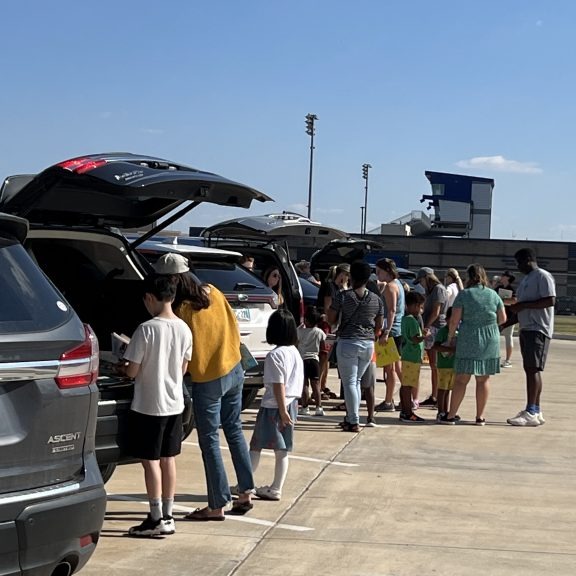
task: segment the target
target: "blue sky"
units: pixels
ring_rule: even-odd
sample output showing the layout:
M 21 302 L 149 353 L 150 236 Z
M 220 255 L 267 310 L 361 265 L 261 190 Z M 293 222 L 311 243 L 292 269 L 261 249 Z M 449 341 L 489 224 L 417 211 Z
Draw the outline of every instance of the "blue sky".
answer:
M 2 87 L 0 94 L 0 175 L 37 171 L 60 160 L 85 153 L 122 150 L 161 156 L 247 183 L 274 197 L 276 204 L 255 207 L 254 214 L 286 209 L 307 211 L 309 141 L 303 120 L 308 112 L 318 115 L 313 186 L 313 218 L 350 231 L 359 231 L 363 194 L 362 163 L 371 163 L 368 227 L 421 208 L 420 195 L 430 193 L 424 170 L 455 172 L 495 178 L 492 237 L 576 241 L 573 192 L 575 178 L 576 76 L 573 62 L 576 4 L 570 0 L 399 1 L 373 0 L 295 0 L 284 2 L 270 0 L 148 1 L 50 2 L 23 0 L 3 3 L 0 48 Z M 243 211 L 204 206 L 194 210 L 180 229 L 243 215 Z

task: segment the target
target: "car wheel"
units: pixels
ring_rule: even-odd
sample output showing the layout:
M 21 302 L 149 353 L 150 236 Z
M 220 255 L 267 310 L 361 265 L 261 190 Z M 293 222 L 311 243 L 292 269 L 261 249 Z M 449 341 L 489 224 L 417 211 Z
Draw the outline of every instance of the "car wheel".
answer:
M 256 398 L 258 392 L 258 388 L 254 388 L 250 387 L 252 388 L 247 388 L 243 389 L 242 394 L 242 410 L 245 410 L 250 407 Z
M 106 483 L 110 479 L 114 472 L 116 468 L 116 464 L 115 463 L 111 463 L 109 464 L 103 465 L 99 465 L 99 469 L 104 483 Z

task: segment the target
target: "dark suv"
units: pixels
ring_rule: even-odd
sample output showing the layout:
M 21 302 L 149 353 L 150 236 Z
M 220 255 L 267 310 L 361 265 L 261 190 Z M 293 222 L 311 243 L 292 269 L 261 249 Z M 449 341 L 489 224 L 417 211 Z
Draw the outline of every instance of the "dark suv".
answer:
M 70 574 L 83 566 L 94 551 L 104 519 L 106 497 L 95 455 L 95 433 L 98 404 L 98 344 L 92 330 L 82 322 L 64 298 L 49 282 L 22 246 L 29 228 L 25 220 L 0 213 L 0 377 L 0 573 L 8 575 L 35 575 Z
M 81 157 L 59 163 L 34 176 L 7 177 L 0 192 L 0 210 L 29 219 L 31 228 L 25 245 L 30 254 L 79 315 L 83 322 L 90 324 L 99 340 L 101 352 L 111 353 L 111 332 L 132 334 L 138 325 L 149 318 L 142 301 L 142 280 L 153 271 L 151 265 L 136 249 L 142 238 L 129 242 L 119 230 L 150 228 L 150 234 L 155 234 L 203 202 L 246 208 L 255 200 L 264 202 L 270 199 L 256 190 L 214 174 L 201 171 L 166 160 L 127 153 L 113 153 Z M 129 461 L 123 449 L 125 418 L 132 396 L 132 382 L 111 374 L 106 363 L 102 363 L 98 385 L 100 392 L 96 438 L 97 457 L 104 479 L 110 476 L 116 464 Z M 189 418 L 185 423 L 184 436 L 191 431 L 191 422 Z

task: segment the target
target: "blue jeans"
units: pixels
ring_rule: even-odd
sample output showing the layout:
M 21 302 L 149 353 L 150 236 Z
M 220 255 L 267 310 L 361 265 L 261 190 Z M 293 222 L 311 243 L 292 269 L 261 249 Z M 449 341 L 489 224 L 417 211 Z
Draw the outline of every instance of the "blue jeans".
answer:
M 338 370 L 342 383 L 346 408 L 346 421 L 350 424 L 354 425 L 359 423 L 359 411 L 361 396 L 360 381 L 371 362 L 374 349 L 374 342 L 370 340 L 339 339 L 336 348 Z
M 244 493 L 254 488 L 253 476 L 247 443 L 243 434 L 240 416 L 242 404 L 242 393 L 244 373 L 240 362 L 229 374 L 212 381 L 192 384 L 192 396 L 196 427 L 204 465 L 208 496 L 208 504 L 211 509 L 217 509 L 226 506 L 231 500 L 230 488 L 221 454 L 219 432 L 221 425 L 225 435 L 231 455 L 238 483 L 239 492 Z

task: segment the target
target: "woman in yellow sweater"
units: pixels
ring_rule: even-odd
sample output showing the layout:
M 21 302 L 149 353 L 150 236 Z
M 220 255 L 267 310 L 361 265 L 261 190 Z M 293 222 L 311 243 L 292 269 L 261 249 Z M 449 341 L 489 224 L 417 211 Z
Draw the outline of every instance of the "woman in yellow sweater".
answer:
M 239 499 L 234 502 L 232 513 L 243 514 L 252 508 L 251 496 L 254 485 L 248 448 L 243 432 L 240 418 L 244 372 L 241 365 L 240 336 L 236 318 L 224 295 L 215 286 L 199 284 L 189 272 L 188 260 L 180 254 L 167 253 L 158 260 L 155 267 L 157 273 L 173 275 L 178 290 L 173 304 L 174 312 L 191 327 L 193 338 L 192 360 L 187 364 L 192 383 L 191 388 L 196 427 L 204 464 L 208 495 L 208 506 L 191 512 L 184 518 L 194 521 L 216 521 L 225 519 L 224 510 L 231 500 L 230 487 L 221 455 L 218 429 L 222 426 L 230 451 L 238 482 Z

